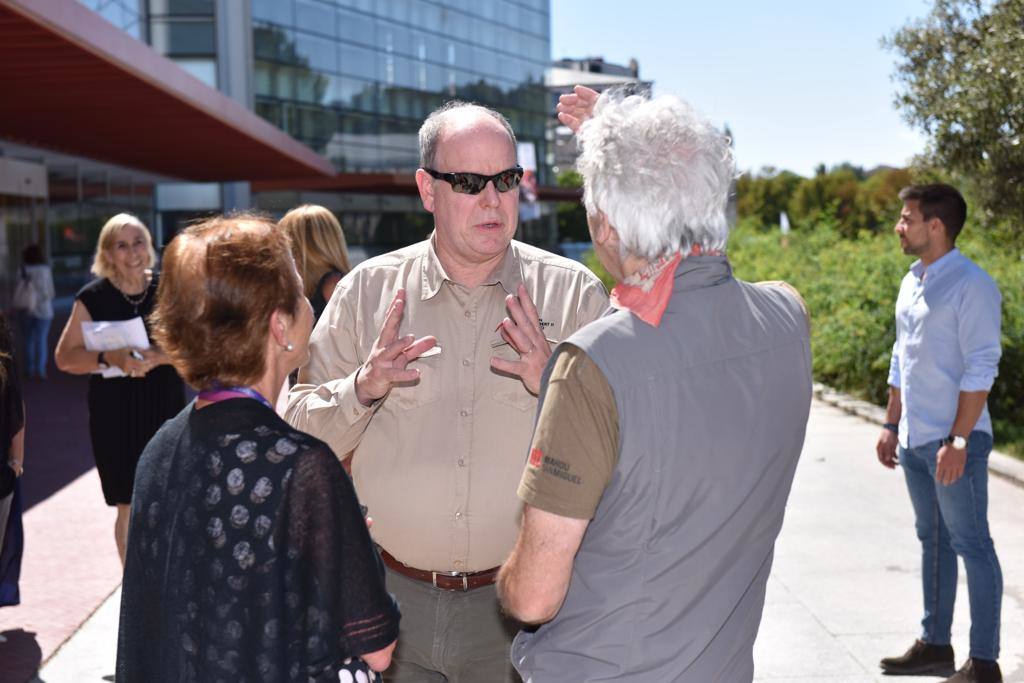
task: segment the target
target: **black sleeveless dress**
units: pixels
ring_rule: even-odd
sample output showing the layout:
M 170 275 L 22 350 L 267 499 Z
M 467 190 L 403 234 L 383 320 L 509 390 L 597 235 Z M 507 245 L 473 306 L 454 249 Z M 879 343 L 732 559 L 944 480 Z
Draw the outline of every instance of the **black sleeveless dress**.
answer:
M 171 365 L 160 365 L 141 378 L 120 377 L 106 379 L 97 374 L 90 375 L 88 391 L 89 422 L 91 442 L 107 505 L 130 504 L 137 463 L 145 446 L 162 424 L 182 410 L 185 404 L 184 383 Z M 81 289 L 75 297 L 86 307 L 93 321 L 124 321 L 141 315 L 149 332 L 148 318 L 155 304 L 158 280 L 155 273 L 143 301 L 134 307 L 108 279 L 94 280 Z

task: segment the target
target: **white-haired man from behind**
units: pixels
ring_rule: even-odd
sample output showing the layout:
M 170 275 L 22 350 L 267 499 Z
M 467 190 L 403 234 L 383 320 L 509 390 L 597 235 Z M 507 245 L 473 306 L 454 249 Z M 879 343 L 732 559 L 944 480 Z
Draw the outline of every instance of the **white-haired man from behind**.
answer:
M 729 233 L 724 211 L 735 168 L 728 139 L 685 103 L 671 96 L 648 99 L 595 93 L 580 88 L 561 105 L 562 121 L 578 127 L 585 201 L 596 253 L 618 283 L 611 296 L 615 311 L 580 330 L 555 349 L 545 372 L 537 423 L 518 494 L 525 504 L 518 542 L 499 575 L 499 595 L 508 614 L 539 628 L 518 634 L 511 656 L 524 681 L 564 682 L 586 680 L 710 682 L 753 680 L 752 648 L 760 621 L 773 550 L 804 437 L 811 396 L 811 363 L 807 312 L 798 292 L 783 283 L 750 284 L 734 279 L 724 248 Z

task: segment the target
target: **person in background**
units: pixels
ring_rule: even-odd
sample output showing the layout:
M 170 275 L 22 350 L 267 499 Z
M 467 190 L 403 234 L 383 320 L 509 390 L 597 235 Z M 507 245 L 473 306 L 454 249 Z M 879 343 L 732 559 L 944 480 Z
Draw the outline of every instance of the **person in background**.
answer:
M 879 664 L 888 675 L 952 674 L 945 683 L 998 683 L 1003 680 L 998 662 L 1003 578 L 987 519 L 988 487 L 988 458 L 993 446 L 992 422 L 986 399 L 997 375 L 1001 351 L 1001 293 L 992 277 L 958 250 L 954 244 L 966 221 L 967 206 L 960 192 L 946 184 L 931 184 L 905 187 L 898 196 L 904 202 L 895 230 L 904 253 L 918 257 L 902 281 L 895 306 L 896 332 L 888 377 L 889 395 L 885 424 L 876 442 L 876 458 L 889 470 L 901 464 L 915 516 L 915 524 L 922 551 L 923 612 L 920 636 L 903 655 L 883 658 Z M 971 616 L 969 659 L 956 673 L 951 633 L 958 578 L 957 556 L 964 560 Z
M 24 468 L 25 411 L 20 387 L 13 357 L 13 345 L 6 317 L 0 311 L 0 607 L 18 605 L 20 600 L 18 583 L 23 549 L 23 530 L 21 516 L 20 481 Z
M 296 265 L 302 278 L 304 293 L 311 303 L 314 311 L 314 321 L 319 320 L 339 281 L 351 270 L 345 237 L 340 224 L 334 214 L 324 207 L 317 205 L 303 205 L 289 211 L 279 220 L 279 225 L 290 237 Z
M 725 251 L 729 230 L 724 211 L 735 168 L 728 138 L 688 105 L 673 97 L 645 98 L 605 92 L 578 131 L 581 152 L 577 161 L 595 252 L 617 283 L 610 296 L 614 311 L 579 330 L 555 349 L 545 374 L 538 414 L 518 493 L 525 504 L 518 539 L 499 576 L 499 595 L 509 615 L 540 628 L 520 631 L 512 648 L 512 660 L 524 681 L 552 683 L 598 681 L 701 683 L 749 683 L 753 677 L 753 646 L 760 622 L 774 549 L 804 439 L 812 393 L 809 319 L 802 298 L 785 283 L 745 283 L 734 278 Z
M 178 413 L 185 404 L 184 384 L 164 354 L 152 345 L 147 349 L 124 348 L 99 352 L 86 349 L 82 327 L 86 321 L 124 321 L 140 317 L 148 327 L 148 318 L 156 302 L 158 277 L 153 271 L 156 259 L 149 231 L 139 219 L 129 214 L 118 214 L 107 221 L 101 229 L 91 271 L 97 278 L 78 291 L 71 315 L 56 346 L 55 361 L 60 370 L 74 374 L 90 374 L 87 398 L 91 441 L 106 503 L 117 508 L 115 540 L 123 564 L 127 536 L 129 507 L 137 462 L 145 445 L 164 421 Z M 123 376 L 105 377 L 98 373 L 112 367 L 120 368 Z
M 289 372 L 306 361 L 313 315 L 291 255 L 288 237 L 273 223 L 258 216 L 241 214 L 193 225 L 167 246 L 158 304 L 152 319 L 154 336 L 189 383 L 200 392 L 196 400 L 163 427 L 149 443 L 139 464 L 122 595 L 116 679 L 151 683 L 205 681 L 365 681 L 388 666 L 398 632 L 399 614 L 384 585 L 383 572 L 351 483 L 328 444 L 292 428 L 275 414 L 268 399 Z
M 51 268 L 46 263 L 41 249 L 36 243 L 25 248 L 22 255 L 23 260 L 22 273 L 35 291 L 35 306 L 22 312 L 22 325 L 26 348 L 26 362 L 29 379 L 46 379 L 46 369 L 48 357 L 48 334 L 54 313 L 52 304 L 55 294 Z

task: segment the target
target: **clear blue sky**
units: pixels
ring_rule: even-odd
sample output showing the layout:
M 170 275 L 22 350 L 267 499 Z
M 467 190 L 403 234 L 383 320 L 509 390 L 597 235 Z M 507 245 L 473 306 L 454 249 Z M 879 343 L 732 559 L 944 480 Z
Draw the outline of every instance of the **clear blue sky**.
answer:
M 675 94 L 697 107 L 718 125 L 728 123 L 734 135 L 739 169 L 754 170 L 770 165 L 809 176 L 820 162 L 830 166 L 846 161 L 869 168 L 879 164 L 902 165 L 925 148 L 924 139 L 905 124 L 893 106 L 895 54 L 881 47 L 879 41 L 912 19 L 924 17 L 932 4 L 923 0 L 863 0 L 858 3 L 829 0 L 552 0 L 552 58 L 598 56 L 625 65 L 632 56 L 639 61 L 641 78 L 654 81 L 655 94 Z

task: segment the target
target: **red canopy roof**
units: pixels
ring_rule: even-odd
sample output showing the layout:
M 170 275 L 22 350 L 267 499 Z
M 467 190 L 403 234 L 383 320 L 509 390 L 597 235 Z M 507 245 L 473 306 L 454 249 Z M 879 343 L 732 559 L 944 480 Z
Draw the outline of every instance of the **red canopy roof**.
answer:
M 0 137 L 35 146 L 192 181 L 262 180 L 335 175 L 331 163 L 237 102 L 211 88 L 74 0 L 0 0 Z

